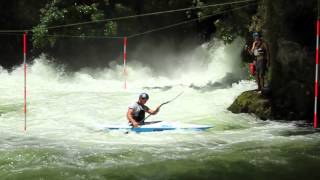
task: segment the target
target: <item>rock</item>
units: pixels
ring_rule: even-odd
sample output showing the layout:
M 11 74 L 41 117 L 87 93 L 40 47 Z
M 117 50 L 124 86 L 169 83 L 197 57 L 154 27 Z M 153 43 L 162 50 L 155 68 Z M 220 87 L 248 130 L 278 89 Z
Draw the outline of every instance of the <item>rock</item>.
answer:
M 234 113 L 252 113 L 256 115 L 258 117 L 263 120 L 270 119 L 272 119 L 271 106 L 269 99 L 267 99 L 257 91 L 247 91 L 238 96 L 237 98 L 234 102 L 228 109 L 230 111 Z
M 197 86 L 193 84 L 192 83 L 189 87 L 194 89 L 199 90 L 202 92 L 212 91 L 214 90 L 227 88 L 232 86 L 232 84 L 240 81 L 243 76 L 241 75 L 237 75 L 230 73 L 226 73 L 226 75 L 222 78 L 218 80 L 215 82 L 209 82 L 204 86 Z

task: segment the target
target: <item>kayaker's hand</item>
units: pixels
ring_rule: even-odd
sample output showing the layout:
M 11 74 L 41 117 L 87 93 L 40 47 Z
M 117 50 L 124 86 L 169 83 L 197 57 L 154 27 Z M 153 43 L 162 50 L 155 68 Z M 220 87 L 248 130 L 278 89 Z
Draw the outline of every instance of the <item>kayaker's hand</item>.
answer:
M 158 113 L 160 110 L 160 105 L 156 108 L 155 112 Z
M 134 128 L 140 127 L 139 126 L 139 122 L 138 124 L 135 120 L 132 124 Z

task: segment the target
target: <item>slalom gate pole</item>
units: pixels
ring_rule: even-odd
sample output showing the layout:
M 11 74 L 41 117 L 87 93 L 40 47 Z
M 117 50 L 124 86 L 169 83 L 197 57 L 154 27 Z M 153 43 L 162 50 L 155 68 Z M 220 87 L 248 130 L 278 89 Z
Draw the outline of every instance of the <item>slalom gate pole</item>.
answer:
M 317 15 L 316 32 L 316 56 L 315 79 L 315 93 L 314 110 L 314 128 L 317 128 L 318 119 L 317 118 L 317 109 L 318 91 L 318 72 L 319 54 L 319 43 L 320 25 L 320 13 L 319 4 L 320 6 L 319 0 L 317 0 Z
M 126 53 L 127 45 L 127 37 L 124 37 L 124 47 L 123 51 L 124 49 L 123 54 L 124 52 L 123 58 L 123 62 L 124 76 L 124 89 L 127 89 L 127 70 L 126 65 L 127 51 Z
M 27 72 L 26 74 L 27 69 L 25 68 L 27 68 L 26 61 L 26 56 L 27 46 L 26 48 L 27 44 L 26 41 L 27 37 L 26 36 L 26 32 L 24 32 L 23 37 L 23 56 L 24 72 L 24 131 L 26 131 L 27 126 L 26 121 L 27 105 L 26 106 L 27 101 L 26 96 L 27 91 L 26 88 L 27 90 L 26 83 L 26 78 Z
M 318 70 L 319 54 L 319 36 L 320 20 L 318 16 L 316 26 L 317 26 L 316 41 L 316 62 L 315 79 L 315 93 L 314 110 L 314 128 L 317 128 L 317 107 L 318 91 Z

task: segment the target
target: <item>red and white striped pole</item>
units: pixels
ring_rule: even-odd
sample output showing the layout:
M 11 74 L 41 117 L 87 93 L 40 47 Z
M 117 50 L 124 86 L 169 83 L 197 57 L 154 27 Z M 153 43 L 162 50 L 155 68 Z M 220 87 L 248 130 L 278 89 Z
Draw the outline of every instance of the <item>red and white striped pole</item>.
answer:
M 124 52 L 123 59 L 124 57 L 123 61 L 124 75 L 125 80 L 124 85 L 124 89 L 127 89 L 127 72 L 126 65 L 127 51 L 126 53 L 127 45 L 127 37 L 124 37 L 124 50 L 123 54 Z
M 320 21 L 318 18 L 317 20 L 317 26 L 316 43 L 316 63 L 315 80 L 315 93 L 314 110 L 314 128 L 317 128 L 317 106 L 318 90 L 318 70 L 319 54 L 319 41 Z
M 23 55 L 24 71 L 24 129 L 26 132 L 26 115 L 27 111 L 26 98 L 26 56 L 27 46 L 26 48 L 27 44 L 26 40 L 27 36 L 26 38 L 26 32 L 24 32 L 23 37 Z

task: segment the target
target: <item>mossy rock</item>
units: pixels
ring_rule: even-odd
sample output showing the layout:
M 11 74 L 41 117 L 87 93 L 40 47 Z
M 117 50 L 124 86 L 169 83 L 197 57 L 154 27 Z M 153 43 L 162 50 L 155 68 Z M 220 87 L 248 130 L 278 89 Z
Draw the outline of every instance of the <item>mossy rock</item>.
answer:
M 269 100 L 267 99 L 257 91 L 247 91 L 238 96 L 237 98 L 234 102 L 228 109 L 230 111 L 234 113 L 252 113 L 259 117 L 261 120 L 271 119 L 271 104 Z

